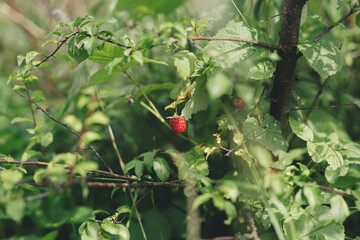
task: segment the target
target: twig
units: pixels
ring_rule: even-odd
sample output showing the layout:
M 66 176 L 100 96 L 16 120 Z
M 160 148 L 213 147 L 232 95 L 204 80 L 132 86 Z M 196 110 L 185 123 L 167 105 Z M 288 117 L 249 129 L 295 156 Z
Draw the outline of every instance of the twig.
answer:
M 134 210 L 138 205 L 152 190 L 153 189 L 149 189 L 144 193 L 146 194 L 144 194 L 139 198 L 131 209 L 129 213 L 128 213 L 118 222 L 115 223 L 121 223 L 129 216 L 131 212 L 135 211 Z
M 308 107 L 292 108 L 291 108 L 288 110 L 295 111 L 300 111 L 312 109 L 314 110 L 315 109 L 323 109 L 332 108 L 336 108 L 344 106 L 350 106 L 358 104 L 360 104 L 360 101 L 354 101 L 356 102 L 341 104 L 326 106 L 312 107 L 314 108 Z
M 258 21 L 260 22 L 264 22 L 268 20 L 272 19 L 279 16 L 282 16 L 282 13 L 278 13 L 280 14 L 277 14 L 268 18 L 266 18 L 262 20 Z
M 36 200 L 47 197 L 48 195 L 49 197 L 49 193 L 47 192 L 46 192 L 36 195 L 24 198 L 24 201 L 27 202 L 33 201 Z
M 358 11 L 358 10 L 351 8 L 349 12 L 342 17 L 342 18 L 338 20 L 336 24 L 331 25 L 327 27 L 325 27 L 325 28 L 314 40 L 314 42 L 317 42 L 318 41 L 326 34 L 332 29 L 337 26 L 337 25 L 345 20 L 353 14 Z
M 22 94 L 18 91 L 15 91 L 17 94 L 26 99 L 30 101 L 40 110 L 47 116 L 52 120 L 57 123 L 63 126 L 67 129 L 73 134 L 79 137 L 80 137 L 80 134 L 74 130 L 66 124 L 63 123 L 53 117 L 45 110 L 34 100 Z M 109 172 L 113 172 L 112 170 L 105 161 L 95 149 L 92 145 L 89 144 L 85 147 L 89 147 L 103 163 L 109 171 Z
M 338 191 L 335 190 L 329 187 L 324 186 L 316 184 L 315 185 L 315 186 L 321 189 L 327 190 L 342 196 L 344 196 L 352 198 L 353 196 L 349 194 Z
M 248 43 L 259 46 L 271 49 L 272 50 L 281 50 L 281 48 L 280 46 L 272 45 L 267 43 L 251 40 L 235 38 L 223 37 L 192 37 L 187 39 L 190 41 L 190 40 L 195 41 L 199 40 L 214 41 L 228 41 L 243 42 Z
M 117 187 L 121 187 L 140 188 L 151 188 L 155 187 L 174 188 L 183 188 L 186 186 L 182 184 L 169 184 L 166 182 L 150 182 L 130 183 L 116 183 L 96 182 L 86 182 L 85 185 L 91 187 L 108 187 L 112 188 Z
M 74 29 L 76 30 L 72 33 L 66 36 L 62 39 L 58 41 L 59 43 L 55 50 L 49 55 L 44 58 L 41 62 L 36 65 L 36 67 L 40 66 L 43 63 L 47 61 L 52 57 L 54 56 L 57 51 L 61 48 L 63 44 L 65 44 L 68 39 L 75 35 L 79 33 L 81 31 L 78 29 Z
M 330 77 L 330 76 L 326 78 L 326 79 L 321 86 L 310 107 L 306 114 L 305 113 L 304 119 L 307 120 L 312 111 L 316 104 L 320 96 L 327 85 L 329 81 Z

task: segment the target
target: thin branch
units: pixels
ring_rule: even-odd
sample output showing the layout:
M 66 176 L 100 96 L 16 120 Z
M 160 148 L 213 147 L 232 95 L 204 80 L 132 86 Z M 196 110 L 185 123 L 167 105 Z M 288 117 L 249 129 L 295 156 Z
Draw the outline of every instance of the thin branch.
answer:
M 53 117 L 45 110 L 34 100 L 24 95 L 18 91 L 15 91 L 17 94 L 26 99 L 30 101 L 40 110 L 47 116 L 52 120 L 57 123 L 63 126 L 67 129 L 73 134 L 79 137 L 80 137 L 80 134 L 74 130 L 66 124 L 63 123 Z M 103 163 L 109 171 L 109 172 L 113 172 L 112 170 L 105 161 L 95 149 L 92 145 L 89 144 L 85 147 L 89 147 Z
M 36 200 L 47 197 L 48 195 L 49 197 L 49 193 L 47 192 L 46 192 L 32 196 L 24 198 L 24 201 L 27 202 L 28 202 Z
M 327 190 L 342 196 L 344 196 L 352 198 L 353 196 L 349 194 L 338 191 L 335 190 L 329 187 L 324 186 L 316 184 L 315 185 L 315 186 L 321 189 Z
M 235 38 L 223 37 L 192 37 L 187 39 L 190 41 L 204 40 L 209 41 L 228 41 L 243 42 L 248 43 L 259 46 L 271 49 L 272 50 L 281 50 L 281 48 L 279 46 L 273 45 L 267 43 L 256 41 L 244 39 Z
M 185 188 L 185 185 L 181 184 L 170 184 L 166 182 L 149 182 L 129 183 L 116 183 L 98 182 L 86 182 L 85 185 L 91 187 L 108 187 L 112 188 L 117 187 L 121 187 L 140 188 L 152 188 L 156 187 L 173 188 L 177 188 L 175 189 L 181 188 Z
M 44 58 L 41 62 L 36 65 L 36 67 L 40 66 L 43 63 L 47 61 L 56 54 L 59 49 L 65 44 L 68 39 L 75 35 L 79 33 L 81 31 L 78 29 L 77 28 L 74 32 L 66 36 L 62 39 L 58 41 L 59 43 L 55 50 L 49 55 Z
M 330 77 L 330 76 L 326 78 L 326 79 L 321 86 L 311 105 L 309 110 L 307 112 L 304 117 L 304 118 L 306 121 L 314 108 L 320 96 L 327 85 L 329 81 Z
M 345 20 L 353 14 L 358 11 L 358 10 L 351 8 L 349 12 L 346 14 L 334 24 L 327 27 L 325 27 L 325 28 L 314 40 L 314 42 L 317 42 L 318 41 L 326 34 L 332 29 L 337 26 L 337 25 Z
M 250 211 L 247 211 L 246 215 L 247 219 L 250 224 L 251 229 L 252 231 L 251 230 L 251 235 L 254 240 L 260 240 L 260 239 L 257 232 L 257 227 L 256 227 L 254 219 Z
M 260 22 L 264 22 L 272 19 L 279 16 L 282 16 L 282 13 L 278 13 L 280 14 L 277 14 L 268 18 L 266 18 L 262 20 L 258 21 Z
M 312 107 L 314 108 L 308 107 L 292 108 L 289 109 L 292 111 L 300 111 L 314 109 L 312 110 L 317 109 L 323 109 L 334 108 L 332 109 L 344 106 L 350 106 L 360 104 L 360 101 L 356 101 L 354 102 L 342 104 L 332 105 L 328 106 Z
M 119 222 L 115 222 L 118 223 L 122 223 L 130 214 L 130 213 L 134 211 L 134 210 L 138 205 L 152 190 L 153 189 L 148 189 L 145 194 L 142 195 L 137 201 L 131 209 L 130 212 L 125 215 Z

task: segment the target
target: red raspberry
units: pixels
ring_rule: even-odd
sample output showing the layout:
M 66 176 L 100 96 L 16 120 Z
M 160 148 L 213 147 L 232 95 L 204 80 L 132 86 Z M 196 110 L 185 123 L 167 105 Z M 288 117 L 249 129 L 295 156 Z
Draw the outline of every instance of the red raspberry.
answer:
M 178 134 L 183 133 L 186 129 L 186 121 L 184 116 L 175 117 L 177 116 L 174 117 L 169 120 L 169 122 L 170 126 L 173 131 Z

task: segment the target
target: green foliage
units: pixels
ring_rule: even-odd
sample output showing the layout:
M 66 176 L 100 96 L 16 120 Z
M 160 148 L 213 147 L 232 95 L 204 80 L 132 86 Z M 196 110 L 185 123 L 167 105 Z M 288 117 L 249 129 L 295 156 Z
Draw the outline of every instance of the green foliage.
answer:
M 5 103 L 0 106 L 0 239 L 185 239 L 193 227 L 185 224 L 196 223 L 202 226 L 201 239 L 233 235 L 242 238 L 256 238 L 254 231 L 263 239 L 355 239 L 360 233 L 353 225 L 359 222 L 360 200 L 359 174 L 360 154 L 360 129 L 356 124 L 360 119 L 357 109 L 359 88 L 357 82 L 359 62 L 357 57 L 359 14 L 351 17 L 354 24 L 341 23 L 319 41 L 314 41 L 326 22 L 331 26 L 351 8 L 358 12 L 358 1 L 308 2 L 302 13 L 300 37 L 295 81 L 290 83 L 294 97 L 289 97 L 289 126 L 283 126 L 271 115 L 273 104 L 271 92 L 280 51 L 285 51 L 278 45 L 281 22 L 277 17 L 258 22 L 282 11 L 282 1 L 233 3 L 205 2 L 199 8 L 195 2 L 155 0 L 147 1 L 120 0 L 111 2 L 99 1 L 92 6 L 94 17 L 87 15 L 59 23 L 55 28 L 41 18 L 42 14 L 34 13 L 31 20 L 44 29 L 55 29 L 46 34 L 46 39 L 30 49 L 22 49 L 17 41 L 18 31 L 13 38 L 20 50 L 0 39 L 0 45 L 12 51 L 11 64 L 5 63 L 0 72 L 0 100 Z M 187 122 L 187 132 L 173 135 L 166 118 L 178 114 L 184 115 Z M 4 40 L 13 30 L 5 28 Z M 207 13 L 207 4 L 217 6 Z M 333 105 L 320 111 L 317 106 Z M 307 113 L 296 111 L 306 107 Z M 0 17 L 0 27 L 6 26 Z

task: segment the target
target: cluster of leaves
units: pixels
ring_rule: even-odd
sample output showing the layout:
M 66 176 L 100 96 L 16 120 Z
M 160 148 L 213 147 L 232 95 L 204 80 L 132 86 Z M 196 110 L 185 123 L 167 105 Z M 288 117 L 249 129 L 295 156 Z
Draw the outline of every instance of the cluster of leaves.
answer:
M 360 147 L 331 115 L 325 111 L 309 112 L 309 117 L 299 112 L 291 114 L 289 134 L 281 131 L 277 120 L 268 114 L 270 102 L 266 97 L 271 86 L 276 64 L 279 59 L 276 46 L 277 36 L 272 37 L 258 24 L 245 21 L 230 21 L 220 29 L 215 29 L 208 17 L 197 21 L 186 19 L 177 22 L 152 20 L 156 29 L 150 30 L 135 26 L 126 33 L 115 31 L 118 21 L 114 19 L 96 22 L 90 15 L 59 25 L 47 35 L 56 37 L 42 44 L 53 46 L 55 50 L 49 55 L 32 51 L 17 58 L 19 70 L 10 75 L 8 82 L 14 83 L 14 90 L 30 102 L 32 118 L 18 117 L 12 120 L 12 124 L 31 123 L 32 127 L 26 130 L 31 135 L 26 148 L 19 157 L 20 166 L 16 167 L 13 157 L 3 155 L 0 160 L 5 163 L 0 173 L 2 202 L 5 207 L 0 209 L 1 217 L 20 222 L 32 205 L 25 202 L 32 194 L 60 193 L 81 184 L 83 199 L 90 196 L 89 184 L 98 179 L 105 186 L 111 179 L 114 189 L 106 198 L 110 201 L 121 186 L 155 188 L 184 187 L 182 200 L 193 198 L 192 206 L 188 207 L 189 212 L 203 208 L 204 218 L 209 219 L 220 211 L 225 213 L 224 225 L 232 226 L 234 235 L 245 236 L 252 234 L 245 227 L 254 215 L 262 239 L 345 239 L 344 222 L 360 211 L 360 186 L 352 180 L 359 180 Z M 164 130 L 150 129 L 153 133 L 141 137 L 148 138 L 158 132 L 182 139 L 185 149 L 169 146 L 167 139 L 154 150 L 136 151 L 131 161 L 124 163 L 116 144 L 111 122 L 113 116 L 128 116 L 115 107 L 128 101 L 136 103 L 141 114 L 151 113 Z M 81 209 L 82 216 L 72 221 L 73 225 L 83 222 L 73 235 L 86 239 L 129 239 L 140 232 L 145 240 L 146 235 L 137 206 L 140 200 L 141 189 L 127 191 L 124 187 L 124 195 L 131 198 L 111 215 L 106 211 Z M 312 34 L 300 34 L 299 64 L 303 71 L 296 74 L 303 81 L 293 88 L 305 103 L 311 103 L 317 94 L 306 95 L 303 84 L 311 84 L 311 78 L 319 78 L 323 82 L 342 73 L 345 64 L 343 53 L 336 41 L 313 41 Z M 49 61 L 64 59 L 72 68 L 89 65 L 92 70 L 83 88 L 77 92 L 73 89 L 65 107 L 54 117 L 45 110 L 46 94 L 40 90 L 30 91 L 39 79 L 35 74 L 43 67 L 51 67 Z M 174 136 L 164 116 L 166 111 L 176 111 L 182 107 L 181 113 L 191 123 L 186 134 Z M 65 146 L 55 146 L 57 131 L 53 124 L 59 124 L 76 137 L 75 144 L 65 142 Z M 317 18 L 310 12 L 311 2 L 303 10 L 302 29 L 311 30 L 308 26 Z M 126 180 L 110 178 L 116 176 L 108 165 L 115 165 L 114 156 L 117 157 Z M 173 78 L 175 70 L 179 80 L 170 82 L 166 77 L 156 80 L 166 69 Z M 112 153 L 103 158 L 93 147 L 94 143 Z M 107 178 L 96 178 L 101 164 L 108 168 Z M 26 164 L 41 165 L 33 159 L 42 159 L 46 168 L 25 168 Z M 151 10 L 150 6 L 140 1 L 132 1 L 138 8 Z M 34 110 L 41 110 L 47 120 L 37 121 Z M 195 43 L 200 34 L 207 36 L 210 43 Z M 338 1 L 340 7 L 349 6 L 357 10 L 358 4 Z M 122 213 L 130 217 L 126 224 L 117 220 Z M 173 237 L 184 237 L 185 231 L 174 231 Z M 240 98 L 245 104 L 239 106 L 233 103 Z M 159 232 L 163 238 L 170 239 L 170 235 L 165 233 Z M 247 212 L 251 212 L 250 219 L 243 220 Z M 300 101 L 296 99 L 290 103 L 295 107 Z M 48 239 L 54 239 L 59 232 L 54 232 Z M 110 215 L 102 220 L 98 214 Z M 137 215 L 137 222 L 131 219 L 132 214 Z M 154 81 L 139 80 L 145 76 Z M 153 212 L 156 197 L 152 195 Z M 179 191 L 166 193 L 175 196 Z M 181 185 L 173 185 L 174 181 L 180 181 Z M 186 222 L 186 214 L 179 219 Z M 113 147 L 106 146 L 109 139 Z M 135 17 L 141 19 L 145 16 L 140 14 Z M 146 27 L 147 18 L 141 22 Z M 67 53 L 59 54 L 66 47 Z M 119 5 L 124 4 L 128 1 L 119 1 Z M 200 118 L 203 111 L 207 116 Z M 168 96 L 173 100 L 169 105 Z M 166 91 L 165 95 L 156 93 Z M 174 196 L 172 203 L 177 204 Z M 124 141 L 133 139 L 124 137 Z

